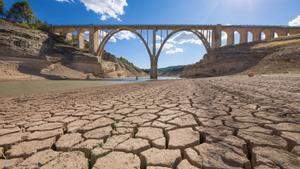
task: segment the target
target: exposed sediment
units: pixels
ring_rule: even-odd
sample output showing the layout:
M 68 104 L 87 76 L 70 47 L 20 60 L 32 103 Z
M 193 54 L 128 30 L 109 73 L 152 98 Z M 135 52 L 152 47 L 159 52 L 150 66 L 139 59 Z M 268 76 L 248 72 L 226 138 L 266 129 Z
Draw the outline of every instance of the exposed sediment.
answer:
M 300 165 L 300 92 L 300 75 L 277 75 L 275 76 L 258 76 L 251 78 L 244 76 L 186 80 L 148 82 L 141 84 L 136 84 L 94 88 L 65 93 L 52 93 L 43 95 L 27 96 L 12 98 L 0 98 L 0 167 L 15 168 L 66 168 L 121 169 L 126 168 L 157 169 L 174 168 L 183 169 L 206 168 L 243 168 L 247 169 L 274 168 L 297 169 Z

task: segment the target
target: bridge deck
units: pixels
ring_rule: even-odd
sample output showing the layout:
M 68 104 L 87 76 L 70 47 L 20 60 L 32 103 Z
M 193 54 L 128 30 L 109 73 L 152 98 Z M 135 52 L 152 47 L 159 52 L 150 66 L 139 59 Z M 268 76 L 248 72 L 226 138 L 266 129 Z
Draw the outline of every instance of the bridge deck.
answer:
M 91 24 L 89 25 L 51 25 L 52 27 L 59 28 L 75 28 L 73 27 L 79 28 L 83 28 L 94 27 L 100 29 L 118 29 L 123 27 L 135 29 L 142 29 L 147 30 L 147 29 L 151 30 L 156 29 L 165 29 L 163 30 L 172 29 L 212 29 L 217 27 L 220 26 L 224 28 L 266 28 L 271 29 L 269 28 L 282 29 L 300 29 L 300 27 L 293 27 L 282 25 L 177 25 L 173 24 L 159 25 L 125 25 L 127 24 L 121 25 L 107 25 L 109 24 L 103 25 L 95 25 Z

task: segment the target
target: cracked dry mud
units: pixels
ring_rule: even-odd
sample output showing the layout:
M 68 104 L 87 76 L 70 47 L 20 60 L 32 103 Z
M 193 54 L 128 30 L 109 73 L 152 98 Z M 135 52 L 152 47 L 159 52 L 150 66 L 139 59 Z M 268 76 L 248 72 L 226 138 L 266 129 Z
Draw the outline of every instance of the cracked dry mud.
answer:
M 31 169 L 35 168 L 50 169 L 163 169 L 175 168 L 182 169 L 207 168 L 225 168 L 266 169 L 270 168 L 287 169 L 300 169 L 300 76 L 280 75 L 276 76 L 259 76 L 252 78 L 241 76 L 201 79 L 151 82 L 136 84 L 84 89 L 75 91 L 13 98 L 0 98 L 0 168 Z

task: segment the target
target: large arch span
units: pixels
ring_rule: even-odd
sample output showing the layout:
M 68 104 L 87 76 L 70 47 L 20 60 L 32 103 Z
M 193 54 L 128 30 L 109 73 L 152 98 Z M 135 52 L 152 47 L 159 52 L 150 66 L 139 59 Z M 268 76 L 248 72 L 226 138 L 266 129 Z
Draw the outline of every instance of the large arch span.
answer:
M 102 56 L 106 45 L 113 36 L 118 33 L 122 31 L 128 31 L 134 34 L 138 37 L 140 38 L 140 39 L 143 43 L 146 48 L 147 51 L 149 56 L 151 57 L 152 53 L 149 47 L 147 42 L 141 34 L 135 30 L 128 28 L 119 28 L 121 29 L 114 30 L 110 32 L 104 37 L 99 46 L 97 50 L 96 55 L 97 57 L 98 55 L 100 61 Z
M 179 29 L 177 30 L 176 30 L 172 32 L 168 35 L 167 36 L 163 41 L 160 47 L 157 52 L 157 57 L 159 57 L 163 49 L 163 48 L 170 38 L 176 34 L 182 32 L 190 32 L 192 33 L 200 39 L 198 40 L 201 40 L 203 44 L 204 45 L 207 52 L 211 50 L 211 48 L 209 42 L 202 33 L 196 30 L 184 29 Z

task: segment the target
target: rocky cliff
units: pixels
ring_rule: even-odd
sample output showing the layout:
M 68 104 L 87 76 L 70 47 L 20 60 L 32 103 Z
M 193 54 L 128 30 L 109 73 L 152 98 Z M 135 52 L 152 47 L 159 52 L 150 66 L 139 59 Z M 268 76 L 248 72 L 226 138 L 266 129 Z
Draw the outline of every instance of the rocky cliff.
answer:
M 95 56 L 80 50 L 65 41 L 62 37 L 58 36 L 38 30 L 35 30 L 18 26 L 15 24 L 0 20 L 0 75 L 1 79 L 18 79 L 13 76 L 14 74 L 18 74 L 26 79 L 26 75 L 34 79 L 38 77 L 54 79 L 82 79 L 100 77 L 117 77 L 140 76 L 145 76 L 146 74 L 141 70 L 123 58 L 118 58 L 109 53 L 105 52 L 103 60 L 100 64 Z
M 198 77 L 205 77 L 220 76 L 236 74 L 247 74 L 251 73 L 256 74 L 288 73 L 300 73 L 300 36 L 296 35 L 291 37 L 279 38 L 275 40 L 256 43 L 240 44 L 242 45 L 224 47 L 216 49 L 212 51 L 205 55 L 203 59 L 199 62 L 195 64 L 186 67 L 182 73 L 181 72 L 181 77 L 191 78 Z

